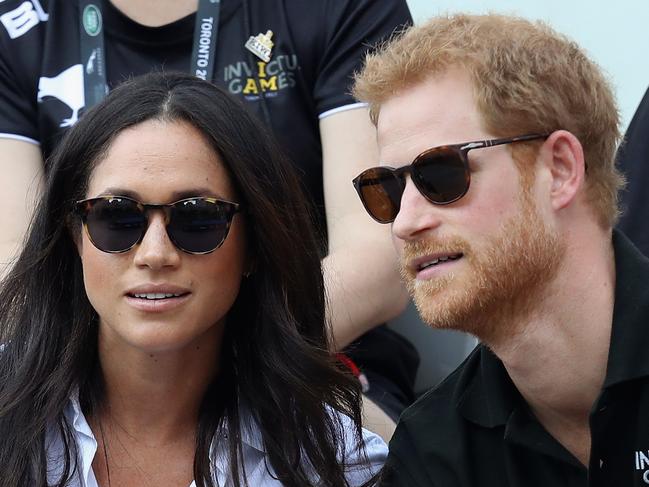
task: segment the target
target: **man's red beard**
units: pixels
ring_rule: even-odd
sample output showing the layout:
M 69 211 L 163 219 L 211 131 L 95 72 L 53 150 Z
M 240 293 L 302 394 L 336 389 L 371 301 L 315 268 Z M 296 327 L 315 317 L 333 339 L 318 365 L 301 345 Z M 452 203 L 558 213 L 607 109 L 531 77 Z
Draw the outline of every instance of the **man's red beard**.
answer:
M 401 274 L 423 320 L 433 327 L 453 329 L 471 333 L 487 344 L 495 344 L 519 331 L 519 326 L 543 297 L 545 289 L 557 274 L 565 249 L 557 234 L 548 229 L 538 212 L 528 190 L 522 189 L 519 199 L 520 209 L 518 214 L 504 222 L 497 234 L 485 237 L 480 246 L 472 245 L 460 236 L 405 243 L 401 263 Z M 451 271 L 442 276 L 420 281 L 416 280 L 414 270 L 405 265 L 413 259 L 427 255 L 440 254 L 462 254 L 462 258 L 456 261 L 453 266 L 458 268 L 457 273 Z

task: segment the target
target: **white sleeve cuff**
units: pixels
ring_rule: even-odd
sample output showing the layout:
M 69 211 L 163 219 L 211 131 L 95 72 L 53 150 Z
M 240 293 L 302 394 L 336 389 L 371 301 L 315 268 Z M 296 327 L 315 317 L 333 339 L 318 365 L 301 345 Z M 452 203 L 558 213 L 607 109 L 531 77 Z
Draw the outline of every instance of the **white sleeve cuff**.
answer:
M 2 138 L 22 141 L 30 143 L 35 145 L 40 146 L 40 142 L 34 139 L 27 137 L 19 135 L 7 133 L 1 133 L 0 131 L 0 139 Z
M 369 105 L 366 103 L 358 102 L 334 108 L 326 111 L 319 114 L 318 118 L 321 120 L 336 113 L 354 109 L 365 108 Z

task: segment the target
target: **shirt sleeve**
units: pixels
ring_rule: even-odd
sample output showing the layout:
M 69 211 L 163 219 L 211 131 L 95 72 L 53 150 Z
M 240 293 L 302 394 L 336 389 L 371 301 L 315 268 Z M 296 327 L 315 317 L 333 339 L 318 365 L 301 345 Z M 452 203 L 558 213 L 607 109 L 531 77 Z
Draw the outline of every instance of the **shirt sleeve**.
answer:
M 38 30 L 39 20 L 31 2 L 10 1 L 5 4 L 0 3 L 0 137 L 24 140 L 38 144 L 37 112 L 35 87 L 39 73 L 32 68 L 37 64 L 42 49 L 38 44 L 39 35 Z
M 384 464 L 388 454 L 388 449 L 386 444 L 381 437 L 365 429 L 362 430 L 362 446 L 365 451 L 359 451 L 356 440 L 354 423 L 350 418 L 344 415 L 340 414 L 341 424 L 343 431 L 344 447 L 345 451 L 341 460 L 345 466 L 345 476 L 350 486 L 360 486 L 369 480 L 380 471 Z
M 318 66 L 318 73 L 313 92 L 317 112 L 321 118 L 333 113 L 339 109 L 356 103 L 351 94 L 352 75 L 361 68 L 366 52 L 378 43 L 390 37 L 394 33 L 413 23 L 405 0 L 348 0 L 329 2 L 326 25 L 327 25 L 326 40 L 323 55 Z

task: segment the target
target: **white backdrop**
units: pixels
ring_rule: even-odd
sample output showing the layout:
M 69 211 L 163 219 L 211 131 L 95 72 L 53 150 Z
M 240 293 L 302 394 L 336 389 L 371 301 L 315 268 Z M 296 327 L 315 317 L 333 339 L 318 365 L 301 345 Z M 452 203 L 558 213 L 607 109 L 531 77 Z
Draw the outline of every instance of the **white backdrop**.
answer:
M 415 22 L 420 22 L 436 14 L 458 12 L 484 13 L 493 12 L 513 14 L 532 19 L 544 20 L 557 30 L 578 42 L 607 73 L 615 88 L 622 119 L 623 131 L 627 126 L 649 83 L 649 1 L 644 0 L 423 0 L 407 0 Z

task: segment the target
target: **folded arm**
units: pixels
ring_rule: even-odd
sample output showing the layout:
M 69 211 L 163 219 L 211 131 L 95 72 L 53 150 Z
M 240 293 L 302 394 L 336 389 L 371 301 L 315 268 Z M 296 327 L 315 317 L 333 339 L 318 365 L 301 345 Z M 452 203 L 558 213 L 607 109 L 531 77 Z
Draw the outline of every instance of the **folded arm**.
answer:
M 43 181 L 43 164 L 40 149 L 37 145 L 27 142 L 17 140 L 0 138 L 0 203 L 0 258 L 0 277 L 10 270 L 11 265 L 21 248 L 37 199 L 41 192 Z
M 378 164 L 375 127 L 371 124 L 365 107 L 340 112 L 324 118 L 320 122 L 323 153 L 323 171 L 326 214 L 329 239 L 329 254 L 323 261 L 323 266 L 328 296 L 328 314 L 333 326 L 335 345 L 339 350 L 372 328 L 398 315 L 406 307 L 408 296 L 399 279 L 396 253 L 392 244 L 389 226 L 377 224 L 366 213 L 352 186 L 351 180 L 364 169 Z

